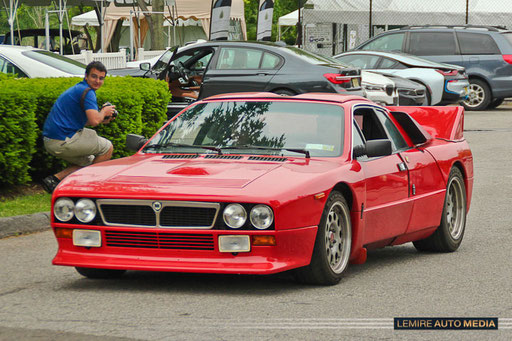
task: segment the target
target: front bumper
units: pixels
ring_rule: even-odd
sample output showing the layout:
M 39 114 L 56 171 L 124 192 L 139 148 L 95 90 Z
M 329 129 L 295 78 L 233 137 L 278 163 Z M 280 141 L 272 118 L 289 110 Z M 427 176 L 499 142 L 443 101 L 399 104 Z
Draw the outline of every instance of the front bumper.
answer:
M 56 265 L 95 268 L 152 271 L 239 274 L 270 274 L 284 271 L 308 265 L 311 259 L 317 230 L 316 226 L 280 231 L 242 231 L 220 230 L 204 230 L 200 231 L 159 229 L 129 229 L 129 232 L 144 233 L 158 232 L 175 234 L 185 236 L 192 234 L 197 235 L 211 235 L 213 242 L 211 250 L 187 249 L 182 246 L 178 248 L 162 248 L 158 245 L 152 244 L 149 248 L 147 240 L 132 243 L 130 246 L 111 246 L 107 240 L 107 232 L 126 232 L 127 228 L 88 226 L 81 226 L 79 228 L 100 230 L 102 235 L 102 246 L 98 248 L 90 248 L 74 246 L 72 240 L 67 238 L 57 238 L 59 249 L 52 263 Z M 218 241 L 218 235 L 275 235 L 276 246 L 251 246 L 250 252 L 230 253 L 219 252 Z M 59 227 L 71 228 L 63 224 L 55 224 Z
M 462 100 L 465 100 L 469 94 L 469 83 L 467 79 L 453 79 L 445 81 L 445 85 L 443 93 L 442 102 L 446 104 L 451 103 L 457 103 Z

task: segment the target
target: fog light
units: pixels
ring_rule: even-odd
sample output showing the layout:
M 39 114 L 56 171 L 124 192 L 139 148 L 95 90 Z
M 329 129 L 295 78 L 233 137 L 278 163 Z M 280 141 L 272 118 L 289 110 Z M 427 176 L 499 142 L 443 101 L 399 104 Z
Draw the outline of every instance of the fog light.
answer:
M 101 232 L 96 230 L 91 230 L 73 229 L 73 243 L 75 246 L 92 247 L 101 247 Z
M 221 235 L 218 240 L 219 246 L 219 252 L 250 252 L 250 239 L 248 235 Z

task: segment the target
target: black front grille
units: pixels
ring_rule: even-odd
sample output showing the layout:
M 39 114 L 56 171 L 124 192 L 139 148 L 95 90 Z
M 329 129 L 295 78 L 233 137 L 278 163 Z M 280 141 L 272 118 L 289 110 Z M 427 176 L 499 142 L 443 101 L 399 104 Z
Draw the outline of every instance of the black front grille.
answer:
M 163 208 L 160 214 L 160 225 L 164 227 L 208 227 L 213 225 L 216 212 L 216 208 L 193 207 L 189 207 L 169 206 Z
M 195 250 L 204 250 L 209 251 L 214 250 L 214 239 L 212 234 L 181 234 L 175 233 L 153 232 L 114 231 L 106 231 L 106 246 L 113 247 L 145 248 L 160 249 Z
M 113 224 L 135 225 L 146 226 L 156 226 L 156 216 L 154 210 L 150 206 L 138 205 L 126 205 L 102 204 L 101 207 L 104 217 L 106 223 Z

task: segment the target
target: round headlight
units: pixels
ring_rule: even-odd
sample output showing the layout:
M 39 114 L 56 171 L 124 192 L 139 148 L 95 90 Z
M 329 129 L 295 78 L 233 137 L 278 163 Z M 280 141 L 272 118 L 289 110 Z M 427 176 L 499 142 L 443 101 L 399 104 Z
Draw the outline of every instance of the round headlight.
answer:
M 258 229 L 266 229 L 272 225 L 274 219 L 272 210 L 269 206 L 265 205 L 257 205 L 252 208 L 250 215 L 250 220 L 253 226 Z
M 66 222 L 72 219 L 74 215 L 74 204 L 72 200 L 68 198 L 60 198 L 55 201 L 54 208 L 54 214 L 55 216 L 59 221 Z
M 229 204 L 224 210 L 223 214 L 223 218 L 226 225 L 232 228 L 236 229 L 242 227 L 245 223 L 247 219 L 247 213 L 243 206 L 239 204 Z
M 96 216 L 96 208 L 95 204 L 92 200 L 88 199 L 81 199 L 77 201 L 77 202 L 74 209 L 75 215 L 78 220 L 83 223 L 88 223 L 92 221 Z

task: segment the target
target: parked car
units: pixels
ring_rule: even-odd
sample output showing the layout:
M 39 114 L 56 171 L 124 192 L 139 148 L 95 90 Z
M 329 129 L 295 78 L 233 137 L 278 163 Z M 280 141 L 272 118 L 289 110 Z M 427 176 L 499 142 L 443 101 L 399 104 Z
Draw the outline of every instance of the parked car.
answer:
M 334 58 L 344 63 L 376 72 L 382 72 L 388 74 L 392 74 L 418 82 L 425 86 L 428 90 L 426 94 L 427 100 L 427 105 L 434 105 L 458 103 L 467 98 L 469 91 L 469 83 L 463 67 L 435 62 L 414 56 L 401 53 L 390 52 L 358 50 L 343 53 L 335 56 Z
M 482 110 L 499 106 L 505 98 L 512 97 L 512 31 L 489 26 L 459 25 L 452 26 L 408 26 L 403 28 L 382 33 L 359 46 L 356 50 L 374 50 L 401 51 L 434 61 L 464 66 L 470 82 L 470 91 L 468 99 L 462 103 L 467 110 Z
M 0 45 L 0 72 L 10 74 L 15 74 L 19 77 L 37 78 L 38 77 L 46 78 L 51 77 L 84 77 L 86 66 L 79 62 L 49 51 L 22 46 Z
M 459 106 L 439 107 L 382 107 L 362 97 L 328 93 L 310 93 L 293 96 L 281 96 L 271 93 L 241 93 L 219 95 L 195 102 L 166 124 L 147 142 L 142 136 L 127 136 L 127 147 L 138 151 L 132 156 L 94 164 L 69 175 L 57 187 L 53 194 L 51 224 L 58 242 L 58 250 L 52 264 L 76 267 L 80 274 L 94 279 L 120 276 L 127 270 L 248 274 L 270 274 L 293 269 L 300 281 L 329 285 L 339 282 L 349 262 L 364 263 L 367 249 L 401 244 L 412 241 L 417 249 L 444 252 L 456 251 L 462 241 L 473 185 L 472 154 L 463 136 L 463 108 Z
M 347 66 L 333 59 L 325 57 L 290 46 L 265 42 L 212 41 L 194 44 L 166 52 L 155 65 L 141 64 L 144 73 L 130 69 L 113 70 L 110 74 L 140 76 L 168 80 L 175 113 L 193 101 L 217 94 L 232 92 L 268 91 L 280 94 L 291 95 L 309 92 L 326 92 L 365 95 L 361 85 L 360 69 Z
M 396 91 L 394 82 L 389 78 L 385 76 L 378 73 L 374 73 L 369 71 L 361 70 L 361 82 L 362 86 L 366 93 L 366 97 L 376 103 L 382 105 L 398 105 L 398 96 Z
M 405 106 L 411 106 L 428 105 L 428 100 L 426 96 L 427 92 L 426 87 L 420 83 L 392 74 L 379 72 L 383 75 L 387 77 L 393 81 L 398 95 L 398 105 Z
M 425 105 L 427 102 L 426 93 L 426 89 L 423 85 L 395 75 L 362 70 L 362 85 L 366 92 L 366 97 L 378 104 L 385 105 Z

